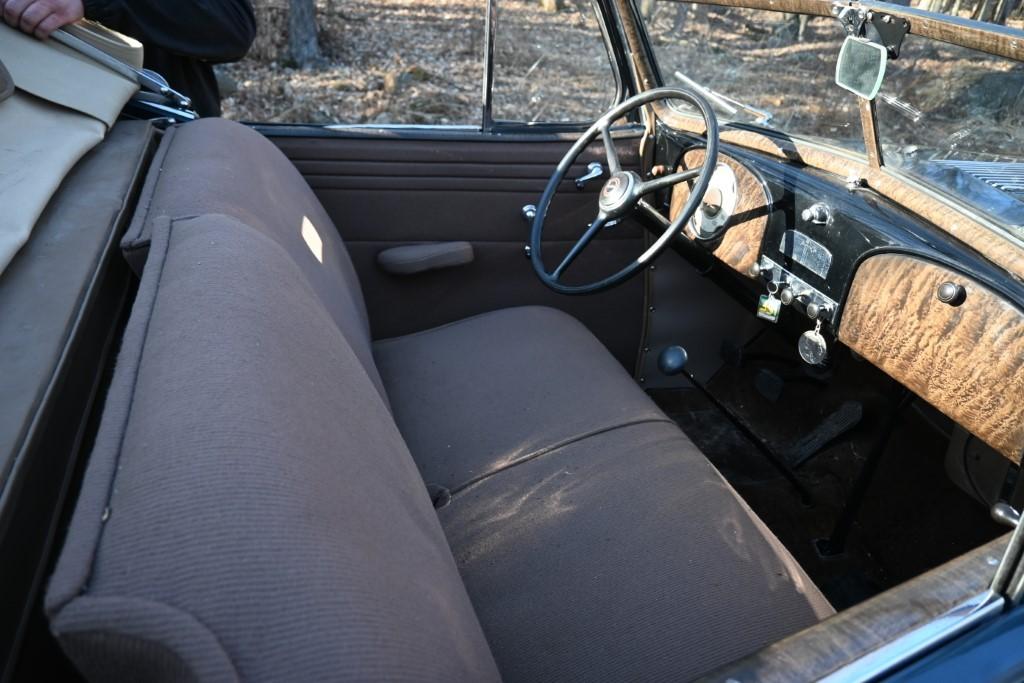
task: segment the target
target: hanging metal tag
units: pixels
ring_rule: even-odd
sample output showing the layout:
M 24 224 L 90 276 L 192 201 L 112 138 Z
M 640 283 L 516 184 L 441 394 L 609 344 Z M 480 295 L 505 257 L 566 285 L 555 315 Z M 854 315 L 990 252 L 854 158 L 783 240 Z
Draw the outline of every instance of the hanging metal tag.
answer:
M 781 300 L 777 298 L 772 294 L 760 295 L 757 311 L 757 316 L 773 323 L 777 322 L 779 318 L 781 307 Z
M 825 339 L 820 332 L 822 322 L 818 320 L 814 329 L 804 332 L 798 340 L 798 351 L 801 358 L 807 363 L 811 365 L 819 365 L 824 362 L 827 356 L 827 344 Z

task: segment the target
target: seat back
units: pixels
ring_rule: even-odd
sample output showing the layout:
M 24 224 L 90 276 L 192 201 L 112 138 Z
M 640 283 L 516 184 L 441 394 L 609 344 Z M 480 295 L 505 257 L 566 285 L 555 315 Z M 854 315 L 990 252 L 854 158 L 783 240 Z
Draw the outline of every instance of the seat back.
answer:
M 191 218 L 155 220 L 149 256 L 72 523 L 45 601 L 51 628 L 70 657 L 91 680 L 497 680 L 498 673 L 423 484 L 386 405 L 337 322 L 339 312 L 324 300 L 315 279 L 280 242 L 230 216 L 206 215 Z
M 295 166 L 266 138 L 242 124 L 212 117 L 169 128 L 157 151 L 139 199 L 139 208 L 120 245 L 131 265 L 140 274 L 145 263 L 155 222 L 165 218 L 176 219 L 211 214 L 232 216 L 278 243 L 290 256 L 355 351 L 381 396 L 387 398 L 372 358 L 370 330 L 361 288 L 350 258 L 335 226 Z

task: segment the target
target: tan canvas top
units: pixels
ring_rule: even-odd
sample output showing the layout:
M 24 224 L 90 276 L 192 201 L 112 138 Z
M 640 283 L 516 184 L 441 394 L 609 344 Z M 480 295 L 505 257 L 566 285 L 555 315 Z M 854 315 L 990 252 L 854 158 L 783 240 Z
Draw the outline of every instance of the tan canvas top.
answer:
M 108 128 L 112 125 L 126 102 L 139 89 L 137 84 L 88 58 L 52 40 L 42 41 L 0 23 L 0 59 L 5 65 L 18 89 L 47 101 L 90 116 L 99 120 Z
M 0 150 L 0 220 L 0 274 L 28 239 L 37 220 L 64 178 L 78 160 L 102 140 L 126 103 L 139 88 L 136 82 L 53 40 L 41 41 L 0 23 Z M 72 33 L 136 66 L 141 65 L 141 45 L 93 24 L 70 28 Z
M 0 60 L 0 102 L 4 101 L 13 94 L 15 88 L 13 79 Z
M 112 30 L 98 23 L 87 20 L 82 20 L 74 24 L 64 26 L 63 29 L 74 36 L 98 48 L 137 69 L 142 68 L 144 53 L 143 45 L 135 39 Z

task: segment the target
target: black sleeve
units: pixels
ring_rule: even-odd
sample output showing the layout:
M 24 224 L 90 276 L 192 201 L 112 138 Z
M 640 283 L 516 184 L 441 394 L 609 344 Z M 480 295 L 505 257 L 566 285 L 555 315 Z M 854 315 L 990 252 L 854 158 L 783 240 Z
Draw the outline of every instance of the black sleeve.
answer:
M 250 0 L 84 0 L 85 16 L 137 39 L 146 44 L 154 45 L 172 53 L 215 63 L 233 61 L 243 58 L 255 37 L 256 23 Z

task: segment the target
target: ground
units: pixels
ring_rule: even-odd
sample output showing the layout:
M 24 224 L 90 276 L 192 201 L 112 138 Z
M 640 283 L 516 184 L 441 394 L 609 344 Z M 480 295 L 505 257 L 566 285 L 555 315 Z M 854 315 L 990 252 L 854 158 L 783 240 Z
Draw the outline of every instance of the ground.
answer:
M 256 1 L 261 33 L 247 59 L 221 68 L 237 88 L 224 99 L 224 113 L 228 118 L 276 122 L 479 124 L 481 116 L 484 4 L 479 0 L 381 0 L 345 4 L 321 2 L 319 17 L 323 63 L 303 70 L 288 64 L 284 48 L 287 13 L 285 6 Z M 496 55 L 495 113 L 512 117 L 555 119 L 591 118 L 610 103 L 615 93 L 612 72 L 589 4 L 572 5 L 557 12 L 542 12 L 534 1 L 501 0 Z M 572 97 L 566 97 L 565 83 L 572 83 Z

